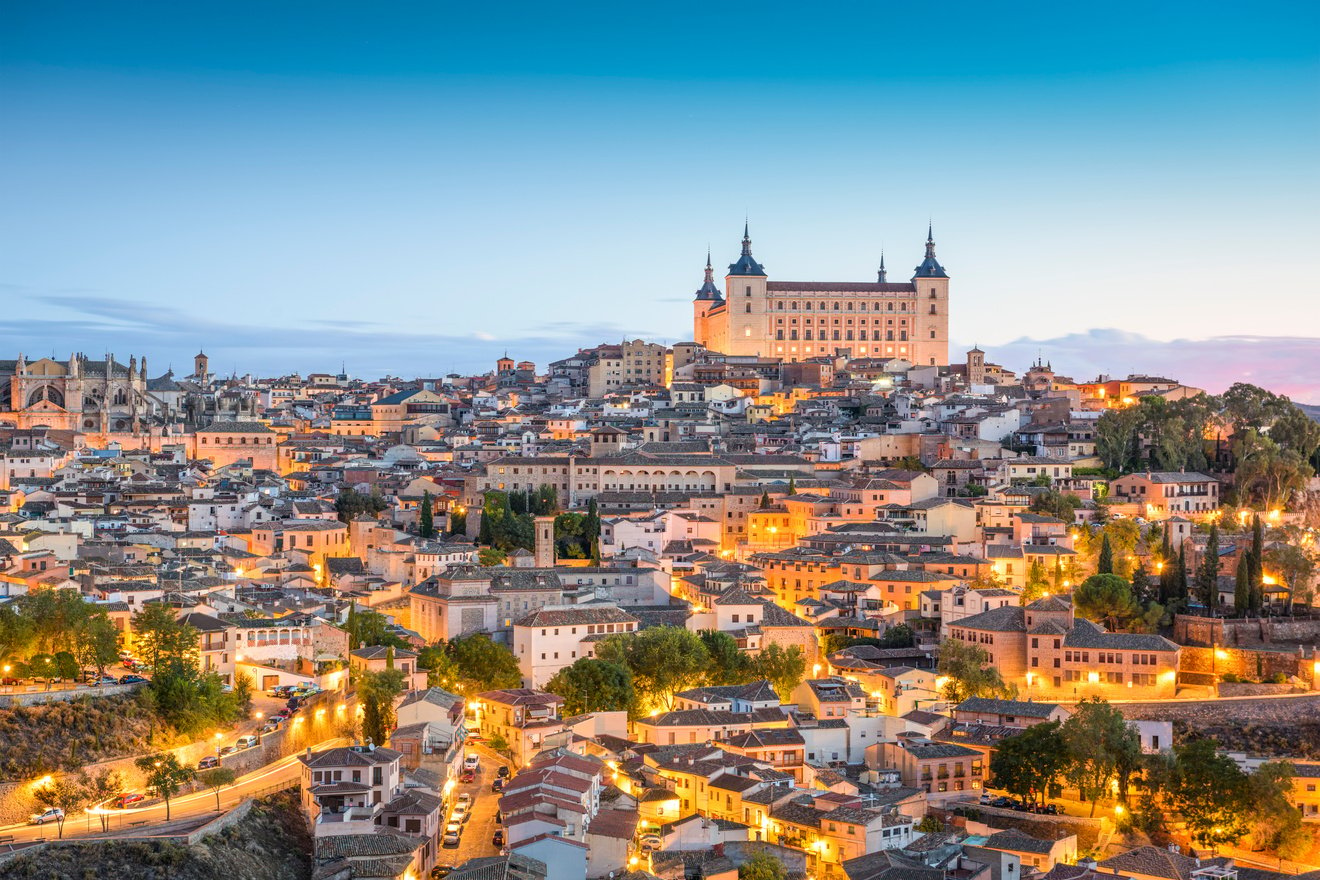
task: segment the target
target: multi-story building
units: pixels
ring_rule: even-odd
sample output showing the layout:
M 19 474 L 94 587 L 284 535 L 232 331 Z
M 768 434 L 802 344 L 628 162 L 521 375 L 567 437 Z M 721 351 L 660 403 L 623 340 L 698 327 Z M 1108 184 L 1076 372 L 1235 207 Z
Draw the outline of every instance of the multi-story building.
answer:
M 733 355 L 765 356 L 793 362 L 847 350 L 854 356 L 901 359 L 915 365 L 942 365 L 948 363 L 949 276 L 936 259 L 933 235 L 928 231 L 925 256 L 909 282 L 889 283 L 883 260 L 875 283 L 841 282 L 770 282 L 763 266 L 752 255 L 750 236 L 745 228 L 741 256 L 729 269 L 723 294 L 716 287 L 709 258 L 704 281 L 694 300 L 694 339 L 712 351 Z
M 982 752 L 961 745 L 917 739 L 906 739 L 896 742 L 882 742 L 868 751 L 868 765 L 899 770 L 903 785 L 925 791 L 930 804 L 940 804 L 950 800 L 965 798 L 968 792 L 979 792 L 985 781 L 985 761 Z
M 1025 606 L 1000 606 L 944 626 L 946 637 L 975 644 L 985 650 L 990 664 L 1031 699 L 1079 699 L 1093 695 L 1110 699 L 1157 699 L 1175 696 L 1181 647 L 1156 634 L 1110 633 L 1096 623 L 1074 616 L 1072 605 L 1065 597 L 1045 597 Z
M 477 695 L 475 706 L 478 731 L 490 741 L 498 739 L 507 744 L 514 766 L 524 766 L 542 748 L 546 738 L 565 730 L 560 714 L 563 699 L 559 696 L 527 688 L 484 691 Z

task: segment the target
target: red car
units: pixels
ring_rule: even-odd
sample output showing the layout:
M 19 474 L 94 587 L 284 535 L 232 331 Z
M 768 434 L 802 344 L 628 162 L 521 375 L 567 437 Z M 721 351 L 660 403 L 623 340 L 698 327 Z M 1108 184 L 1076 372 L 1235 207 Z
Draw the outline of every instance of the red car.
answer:
M 475 779 L 475 775 L 472 771 L 468 770 L 463 772 L 461 779 L 462 783 L 472 783 Z
M 119 809 L 123 809 L 131 805 L 142 802 L 144 798 L 143 795 L 136 793 L 124 793 L 112 800 L 112 806 Z

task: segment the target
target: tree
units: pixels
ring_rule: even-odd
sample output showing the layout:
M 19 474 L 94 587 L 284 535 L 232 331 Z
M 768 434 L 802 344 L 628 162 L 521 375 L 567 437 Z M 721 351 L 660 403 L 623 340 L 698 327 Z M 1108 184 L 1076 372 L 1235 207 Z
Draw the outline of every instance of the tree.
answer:
M 784 863 L 767 852 L 759 851 L 751 854 L 738 868 L 738 880 L 787 880 L 788 874 Z
M 1315 568 L 1315 562 L 1302 547 L 1290 543 L 1276 546 L 1265 552 L 1265 556 L 1274 570 L 1278 572 L 1279 582 L 1288 589 L 1287 611 L 1291 615 L 1295 601 L 1309 606 L 1312 593 L 1311 584 Z
M 355 602 L 351 602 L 343 627 L 348 634 L 350 650 L 372 646 L 386 646 L 406 649 L 410 647 L 404 639 L 388 630 L 389 620 L 382 614 L 371 609 L 357 609 Z
M 680 627 L 660 626 L 635 632 L 608 636 L 597 645 L 596 654 L 598 658 L 626 666 L 631 672 L 640 710 L 670 710 L 677 692 L 701 685 L 706 676 L 710 660 L 709 654 L 701 638 L 695 633 Z
M 797 494 L 796 484 L 796 480 L 795 476 L 790 476 L 786 495 L 793 496 Z
M 1055 721 L 1035 725 L 1018 734 L 1001 740 L 990 762 L 990 768 L 995 786 L 1005 789 L 1030 804 L 1042 804 L 1067 764 L 1067 750 L 1060 731 L 1060 723 Z
M 77 785 L 63 778 L 55 778 L 34 790 L 33 796 L 38 804 L 49 809 L 53 808 L 62 811 L 56 816 L 57 836 L 62 839 L 64 825 L 67 815 L 81 808 L 86 802 L 85 792 Z
M 1251 548 L 1248 554 L 1249 559 L 1248 578 L 1250 590 L 1250 597 L 1249 606 L 1252 612 L 1258 612 L 1263 605 L 1263 580 L 1264 542 L 1263 525 L 1259 515 L 1253 515 Z
M 1230 757 L 1218 754 L 1213 740 L 1199 739 L 1174 748 L 1175 763 L 1165 791 L 1167 803 L 1182 816 L 1194 841 L 1206 847 L 1239 841 L 1249 831 L 1248 816 L 1250 812 L 1247 777 Z
M 739 648 L 735 639 L 727 633 L 715 630 L 703 630 L 698 633 L 710 657 L 708 683 L 712 685 L 734 685 L 747 683 L 752 677 L 752 660 L 743 650 Z
M 418 655 L 418 667 L 427 671 L 427 686 L 433 688 L 455 689 L 458 687 L 459 671 L 456 663 L 447 651 L 444 642 L 422 648 Z
M 1283 858 L 1297 859 L 1304 855 L 1310 847 L 1309 835 L 1303 831 L 1300 812 L 1291 803 L 1295 770 L 1291 763 L 1284 761 L 1271 761 L 1261 765 L 1247 779 L 1247 797 L 1250 805 L 1251 835 L 1257 848 L 1274 850 Z
M 378 745 L 386 745 L 390 736 L 396 726 L 395 699 L 404 691 L 405 677 L 401 670 L 389 668 L 383 670 L 362 672 L 357 683 L 357 692 L 359 703 L 362 708 L 362 730 L 364 739 Z
M 338 519 L 342 522 L 347 523 L 357 517 L 364 515 L 373 517 L 377 514 L 388 508 L 389 504 L 379 492 L 373 489 L 372 493 L 360 493 L 347 487 L 340 490 L 335 505 Z
M 433 500 L 431 493 L 428 489 L 423 494 L 419 516 L 419 536 L 424 539 L 432 539 L 435 535 Z
M 1120 711 L 1096 697 L 1082 701 L 1059 729 L 1068 759 L 1063 773 L 1068 782 L 1076 787 L 1084 800 L 1090 801 L 1090 815 L 1094 818 L 1097 801 L 1110 790 L 1111 783 L 1117 782 L 1121 797 L 1125 797 L 1128 786 L 1128 776 L 1141 757 L 1141 743 L 1137 732 L 1128 724 Z
M 1017 690 L 1005 682 L 999 670 L 989 665 L 989 654 L 978 645 L 953 639 L 947 639 L 941 643 L 938 654 L 937 672 L 947 679 L 942 689 L 943 696 L 952 703 L 959 703 L 973 696 L 1012 698 Z
M 944 831 L 944 825 L 942 821 L 933 814 L 927 814 L 917 826 L 916 830 L 926 833 L 938 833 Z
M 102 613 L 90 616 L 75 634 L 75 655 L 80 665 L 97 671 L 98 676 L 104 676 L 106 667 L 116 662 L 119 650 L 119 633 L 106 614 Z
M 221 805 L 220 798 L 222 789 L 234 784 L 237 779 L 237 773 L 232 769 L 224 767 L 214 767 L 197 774 L 196 779 L 206 787 L 214 791 L 216 799 L 216 811 L 221 812 Z
M 1141 616 L 1142 608 L 1133 595 L 1130 584 L 1122 578 L 1113 574 L 1097 574 L 1088 578 L 1076 590 L 1073 597 L 1076 613 L 1089 620 L 1101 623 L 1112 632 L 1127 628 L 1131 621 Z
M 1102 535 L 1102 541 L 1098 557 L 1096 569 L 1098 574 L 1113 574 L 1114 568 L 1113 557 L 1113 553 L 1108 534 L 1107 532 Z
M 590 712 L 631 710 L 635 699 L 630 670 L 622 665 L 596 658 L 582 657 L 569 666 L 562 669 L 546 684 L 545 689 L 562 697 L 564 701 L 563 711 L 565 715 L 578 715 Z
M 1290 403 L 1287 408 L 1269 427 L 1268 436 L 1282 448 L 1294 451 L 1306 460 L 1312 460 L 1320 446 L 1320 423 L 1314 420 L 1298 407 Z
M 1251 598 L 1250 570 L 1251 564 L 1248 553 L 1241 553 L 1239 557 L 1235 575 L 1234 604 L 1235 612 L 1240 615 L 1244 615 L 1250 610 Z
M 175 661 L 196 666 L 197 658 L 198 632 L 183 622 L 176 616 L 174 609 L 164 603 L 156 602 L 147 604 L 133 617 L 134 648 L 147 667 L 153 671 L 164 667 L 166 661 Z
M 522 682 L 522 674 L 517 660 L 507 647 L 494 642 L 485 633 L 475 633 L 450 640 L 446 646 L 446 651 L 453 662 L 457 692 L 467 696 L 488 690 L 520 687 Z
M 763 490 L 758 507 L 761 509 L 765 509 L 771 506 L 770 498 L 767 491 Z
M 135 763 L 138 769 L 144 774 L 146 791 L 164 800 L 166 811 L 166 821 L 170 821 L 170 806 L 172 798 L 181 790 L 182 786 L 193 779 L 196 771 L 192 766 L 181 764 L 173 753 L 165 753 L 155 756 L 143 756 L 137 759 Z
M 1195 582 L 1198 599 L 1213 612 L 1218 604 L 1219 548 L 1218 524 L 1212 523 L 1203 557 L 1197 569 Z
M 1039 559 L 1034 559 L 1029 567 L 1024 590 L 1021 597 L 1023 604 L 1042 597 L 1051 587 L 1051 583 L 1043 562 Z
M 78 783 L 86 796 L 87 803 L 94 805 L 100 804 L 123 793 L 124 787 L 122 775 L 116 771 L 104 770 L 96 774 L 80 773 Z M 103 832 L 108 831 L 111 814 L 98 810 L 97 815 Z
M 466 533 L 466 529 L 467 519 L 466 510 L 462 508 L 451 508 L 448 515 L 448 520 L 446 532 L 450 535 L 462 535 Z
M 752 660 L 753 676 L 769 680 L 782 702 L 789 703 L 793 692 L 803 679 L 806 668 L 806 659 L 801 649 L 796 644 L 786 649 L 772 642 L 763 646 L 761 650 Z

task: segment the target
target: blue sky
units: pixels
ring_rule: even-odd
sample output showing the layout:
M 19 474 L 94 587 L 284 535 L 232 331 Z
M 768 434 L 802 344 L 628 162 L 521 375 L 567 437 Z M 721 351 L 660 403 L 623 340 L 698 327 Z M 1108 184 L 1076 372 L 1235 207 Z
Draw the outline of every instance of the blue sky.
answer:
M 1075 374 L 1185 365 L 1187 380 L 1216 386 L 1242 370 L 1305 399 L 1320 400 L 1320 197 L 1320 5 L 1309 3 L 1014 4 L 652 4 L 68 3 L 18 0 L 0 5 L 0 118 L 6 119 L 0 178 L 0 349 L 147 353 L 161 370 L 205 346 L 218 368 L 270 372 L 338 365 L 366 376 L 482 369 L 503 350 L 542 362 L 593 342 L 638 335 L 669 341 L 690 337 L 690 305 L 708 243 L 717 265 L 734 260 L 744 215 L 772 279 L 871 280 L 882 247 L 894 279 L 918 263 L 928 217 L 952 280 L 954 342 L 979 343 L 1012 367 L 1038 350 Z

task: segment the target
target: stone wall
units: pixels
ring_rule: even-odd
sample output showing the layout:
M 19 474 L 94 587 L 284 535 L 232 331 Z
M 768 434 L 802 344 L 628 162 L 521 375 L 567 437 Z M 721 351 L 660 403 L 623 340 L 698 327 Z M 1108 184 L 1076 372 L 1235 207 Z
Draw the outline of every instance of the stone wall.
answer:
M 1184 647 L 1181 652 L 1180 672 L 1231 674 L 1255 681 L 1267 679 L 1280 672 L 1288 677 L 1299 676 L 1309 681 L 1309 668 L 1303 676 L 1303 669 L 1310 661 L 1302 658 L 1298 652 L 1287 650 L 1248 649 L 1231 647 L 1212 648 L 1206 647 Z
M 1317 645 L 1320 641 L 1320 618 L 1275 617 L 1238 619 L 1210 618 L 1188 615 L 1175 615 L 1173 640 L 1183 645 L 1202 646 L 1243 646 L 1284 643 Z
M 82 687 L 45 691 L 41 685 L 26 685 L 8 689 L 8 693 L 0 694 L 0 706 L 24 706 L 63 701 L 70 701 L 86 697 L 103 697 L 130 693 L 141 685 L 115 685 L 100 687 Z

